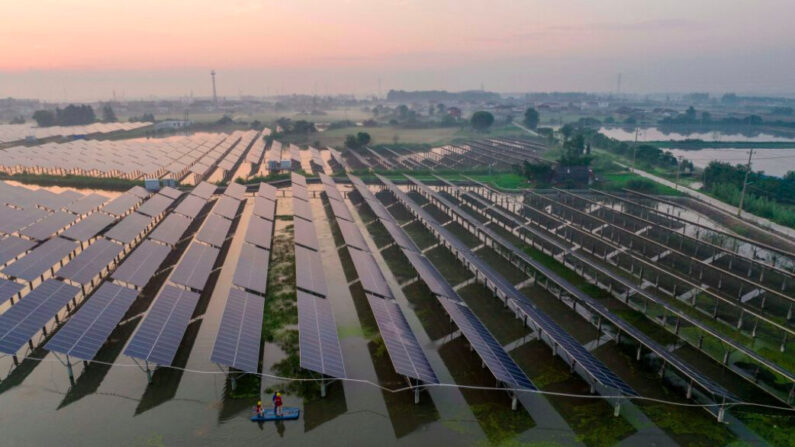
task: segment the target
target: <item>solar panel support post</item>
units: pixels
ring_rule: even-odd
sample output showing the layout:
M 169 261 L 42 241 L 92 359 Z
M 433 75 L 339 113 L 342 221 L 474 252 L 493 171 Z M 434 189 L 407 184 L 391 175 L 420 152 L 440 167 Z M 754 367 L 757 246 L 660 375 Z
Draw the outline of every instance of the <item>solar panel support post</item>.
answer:
M 147 376 L 147 380 L 150 385 L 152 382 L 152 372 L 149 366 L 149 365 L 148 361 L 145 361 L 145 371 Z
M 65 362 L 67 370 L 70 383 L 73 387 L 75 384 L 74 375 L 72 367 L 71 361 L 68 354 L 66 356 L 66 362 Z
M 620 414 L 621 403 L 620 400 L 617 400 L 614 409 L 614 417 L 618 417 Z M 722 410 L 722 407 L 721 408 Z
M 321 390 L 321 397 L 324 398 L 326 397 L 326 382 L 324 378 L 322 376 L 320 380 Z

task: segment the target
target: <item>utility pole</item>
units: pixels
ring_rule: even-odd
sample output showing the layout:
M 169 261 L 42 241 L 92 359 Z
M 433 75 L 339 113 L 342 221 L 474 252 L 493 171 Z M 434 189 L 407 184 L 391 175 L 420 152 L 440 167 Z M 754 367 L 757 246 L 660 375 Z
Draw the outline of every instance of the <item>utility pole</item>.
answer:
M 637 145 L 638 139 L 639 127 L 636 127 L 636 129 L 633 148 L 632 169 L 633 174 L 635 172 L 636 154 Z
M 748 184 L 748 178 L 751 171 L 751 162 L 753 153 L 753 149 L 750 149 L 749 154 L 744 181 L 738 208 L 737 217 L 741 217 L 742 209 L 747 186 Z
M 675 189 L 678 190 L 678 186 L 680 177 L 681 168 L 681 164 L 683 160 L 683 156 L 681 154 L 678 158 L 677 169 L 676 176 Z
M 212 69 L 211 73 L 213 92 L 213 99 L 214 107 L 217 108 L 218 104 L 217 99 L 216 84 L 215 80 L 216 72 Z

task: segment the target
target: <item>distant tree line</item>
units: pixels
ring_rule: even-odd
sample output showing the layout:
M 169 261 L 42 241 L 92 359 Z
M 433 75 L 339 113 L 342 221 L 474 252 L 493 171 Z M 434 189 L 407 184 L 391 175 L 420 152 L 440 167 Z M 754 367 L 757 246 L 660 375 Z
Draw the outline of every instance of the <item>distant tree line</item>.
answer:
M 451 102 L 455 101 L 466 102 L 479 102 L 498 101 L 502 97 L 497 93 L 478 90 L 455 92 L 450 92 L 442 90 L 414 91 L 394 90 L 390 90 L 387 95 L 387 101 L 394 102 L 418 102 L 431 101 L 435 102 L 444 101 Z
M 96 117 L 93 108 L 89 105 L 75 105 L 71 104 L 63 109 L 57 108 L 54 110 L 39 110 L 35 112 L 32 117 L 37 123 L 38 127 L 62 126 L 87 125 L 96 122 Z
M 357 149 L 362 148 L 368 145 L 371 141 L 371 137 L 369 133 L 365 132 L 358 132 L 356 135 L 350 134 L 346 136 L 345 142 L 345 146 L 352 149 Z

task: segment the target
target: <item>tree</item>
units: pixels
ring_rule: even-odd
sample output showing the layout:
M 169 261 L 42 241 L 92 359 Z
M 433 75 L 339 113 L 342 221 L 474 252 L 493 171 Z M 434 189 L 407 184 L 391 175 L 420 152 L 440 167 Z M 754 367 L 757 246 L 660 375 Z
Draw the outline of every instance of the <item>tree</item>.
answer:
M 102 109 L 102 121 L 108 123 L 113 122 L 117 122 L 118 120 L 116 115 L 110 104 L 105 104 Z
M 531 129 L 536 129 L 539 121 L 539 115 L 537 111 L 532 107 L 528 107 L 524 114 L 524 118 L 523 122 L 525 126 Z
M 470 124 L 475 130 L 483 132 L 487 130 L 493 124 L 494 120 L 494 116 L 490 112 L 482 111 L 476 111 L 472 116 L 470 120 Z
M 696 112 L 693 106 L 691 106 L 686 110 L 685 115 L 685 117 L 687 122 L 692 123 L 696 121 Z
M 589 155 L 583 155 L 586 148 L 584 136 L 580 133 L 575 136 L 564 143 L 563 148 L 564 153 L 559 159 L 558 161 L 561 166 L 588 166 L 593 158 Z
M 360 147 L 368 145 L 371 141 L 371 137 L 369 133 L 363 132 L 358 132 L 356 136 L 357 141 Z
M 346 136 L 345 142 L 345 146 L 352 149 L 356 149 L 360 147 L 356 135 L 354 135 L 350 134 Z
M 438 114 L 445 114 L 446 112 L 446 108 L 445 104 L 441 103 L 438 103 L 436 107 L 437 107 L 437 110 Z
M 56 115 L 53 111 L 49 110 L 38 110 L 32 115 L 32 119 L 36 121 L 39 127 L 47 127 L 56 125 Z
M 409 108 L 405 105 L 402 104 L 397 107 L 396 112 L 397 110 L 398 115 L 401 119 L 405 119 L 408 116 Z

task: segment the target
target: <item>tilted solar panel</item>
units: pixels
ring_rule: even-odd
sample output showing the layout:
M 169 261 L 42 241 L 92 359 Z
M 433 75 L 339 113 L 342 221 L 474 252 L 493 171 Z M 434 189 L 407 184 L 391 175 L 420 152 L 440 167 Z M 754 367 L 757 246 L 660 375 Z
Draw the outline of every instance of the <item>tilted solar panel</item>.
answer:
M 158 191 L 158 193 L 175 200 L 182 196 L 182 192 L 176 189 L 169 186 L 166 186 Z
M 248 373 L 257 373 L 258 369 L 264 305 L 264 298 L 233 288 L 229 294 L 211 356 L 211 360 L 215 363 L 235 368 Z
M 306 179 L 305 177 L 299 174 L 294 173 L 296 172 L 291 172 L 291 183 L 295 185 L 299 185 L 305 187 L 307 186 Z
M 190 218 L 195 218 L 200 213 L 207 202 L 206 200 L 200 197 L 193 195 L 189 195 L 184 198 L 174 210 L 175 213 L 181 214 Z
M 299 185 L 294 184 L 292 187 L 292 195 L 294 199 L 299 199 L 305 201 L 309 201 L 309 197 L 308 192 L 306 188 Z
M 0 352 L 11 355 L 16 354 L 19 349 L 50 321 L 79 292 L 78 288 L 54 279 L 48 279 L 35 288 L 22 299 L 0 316 Z
M 57 276 L 74 281 L 80 284 L 87 284 L 115 259 L 123 252 L 123 246 L 117 243 L 104 239 L 100 238 L 90 245 L 58 271 Z
M 29 281 L 33 281 L 69 255 L 78 247 L 76 242 L 57 237 L 51 239 L 37 247 L 25 256 L 5 267 L 2 271 L 6 276 L 21 278 Z
M 399 374 L 419 380 L 426 383 L 438 383 L 438 379 L 414 334 L 411 330 L 398 304 L 394 300 L 381 298 L 370 294 L 366 294 L 368 300 L 394 368 Z
M 221 247 L 224 243 L 227 237 L 232 221 L 226 219 L 215 214 L 211 214 L 205 221 L 202 227 L 195 237 L 198 240 L 209 244 L 215 247 Z
M 206 200 L 209 200 L 215 192 L 217 188 L 215 185 L 203 181 L 193 188 L 190 194 L 197 196 Z
M 298 290 L 297 294 L 299 337 L 299 346 L 300 366 L 305 369 L 320 373 L 331 377 L 340 378 L 346 377 L 344 365 L 336 325 L 330 303 L 327 299 L 314 296 Z
M 157 297 L 124 351 L 125 355 L 166 366 L 171 365 L 178 349 L 200 296 L 199 294 L 169 285 L 165 285 Z
M 102 212 L 107 213 L 116 217 L 120 217 L 125 214 L 141 202 L 141 198 L 131 193 L 126 193 L 121 195 L 104 205 L 101 209 Z
M 238 210 L 240 207 L 240 202 L 228 196 L 222 196 L 217 202 L 213 208 L 213 213 L 224 217 L 230 220 L 232 220 L 237 216 Z
M 140 206 L 136 211 L 141 214 L 152 217 L 160 216 L 175 200 L 161 194 L 155 194 Z
M 68 355 L 78 359 L 89 361 L 93 360 L 99 350 L 126 313 L 138 295 L 137 291 L 111 283 L 105 282 L 68 321 L 50 340 L 44 347 L 48 350 Z
M 102 213 L 93 213 L 67 229 L 60 235 L 63 237 L 82 242 L 86 241 L 92 238 L 116 220 L 112 217 Z
M 255 197 L 254 207 L 253 214 L 268 220 L 273 221 L 275 216 L 276 206 L 276 202 L 259 196 Z
M 153 219 L 150 217 L 140 214 L 136 212 L 129 215 L 124 218 L 105 233 L 105 237 L 127 244 L 136 239 L 151 223 Z
M 270 200 L 275 201 L 278 190 L 277 188 L 267 183 L 260 183 L 257 194 L 259 196 Z
M 149 239 L 156 240 L 171 245 L 176 245 L 181 239 L 183 235 L 192 222 L 190 218 L 177 214 L 173 213 L 169 215 L 158 225 L 156 229 L 149 234 Z
M 170 278 L 172 282 L 189 287 L 193 289 L 201 291 L 204 287 L 212 270 L 219 253 L 217 248 L 192 243 L 174 270 Z
M 99 194 L 92 193 L 81 198 L 71 203 L 64 207 L 67 210 L 78 215 L 82 215 L 98 208 L 108 201 L 108 198 Z
M 298 199 L 293 198 L 292 202 L 294 215 L 308 221 L 313 221 L 313 214 L 310 206 L 308 202 Z
M 36 242 L 15 236 L 8 236 L 0 239 L 0 266 L 4 265 L 30 249 L 37 244 Z
M 171 248 L 145 239 L 125 260 L 114 272 L 111 277 L 115 279 L 141 288 L 145 286 L 154 274 L 159 270 L 160 266 L 170 252 Z
M 349 210 L 347 206 L 342 202 L 334 200 L 329 201 L 333 212 L 336 218 L 341 219 L 347 220 L 354 223 L 354 219 Z
M 318 241 L 313 222 L 308 221 L 301 219 L 296 219 L 293 221 L 294 225 L 294 237 L 295 243 L 316 251 L 319 249 Z
M 78 217 L 70 213 L 58 211 L 27 227 L 20 231 L 21 234 L 40 241 L 44 240 L 52 236 L 57 232 L 74 222 Z
M 267 292 L 268 269 L 270 252 L 249 244 L 244 244 L 241 250 L 240 255 L 234 273 L 233 284 L 243 288 L 263 294 Z
M 0 279 L 0 304 L 4 303 L 18 294 L 24 287 L 24 286 L 16 282 L 1 278 Z
M 354 266 L 361 281 L 364 290 L 385 297 L 393 297 L 390 289 L 386 283 L 386 281 L 374 257 L 369 252 L 358 250 L 348 250 L 353 261 Z
M 296 274 L 296 283 L 297 287 L 323 296 L 327 296 L 327 288 L 324 274 L 322 266 L 322 259 L 318 252 L 299 246 L 295 246 L 296 264 L 295 262 Z
M 336 222 L 340 229 L 346 245 L 362 250 L 369 250 L 369 249 L 357 225 L 349 221 L 342 219 L 337 219 Z
M 246 186 L 233 182 L 228 185 L 225 190 L 224 195 L 231 197 L 239 201 L 245 200 Z
M 273 233 L 273 224 L 271 221 L 255 216 L 251 216 L 248 225 L 245 236 L 245 242 L 262 248 L 269 249 L 271 248 L 272 237 Z
M 329 200 L 334 200 L 342 202 L 344 199 L 342 195 L 334 184 L 329 185 L 325 185 L 324 190 Z

